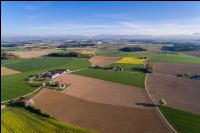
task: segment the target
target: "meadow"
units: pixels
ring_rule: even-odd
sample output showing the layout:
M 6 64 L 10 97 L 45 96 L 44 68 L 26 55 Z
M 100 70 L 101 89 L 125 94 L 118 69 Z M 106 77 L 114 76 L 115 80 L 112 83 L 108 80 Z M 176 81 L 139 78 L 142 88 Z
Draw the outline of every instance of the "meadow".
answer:
M 178 63 L 195 64 L 200 64 L 200 58 L 198 57 L 196 57 L 189 55 L 181 53 L 176 54 L 178 55 L 172 54 L 162 54 L 148 51 L 142 52 L 122 52 L 118 50 L 114 50 L 100 49 L 96 54 L 100 56 L 112 56 L 129 57 L 133 57 L 148 56 L 150 59 L 150 61 L 155 62 L 165 62 Z
M 159 107 L 161 111 L 173 127 L 180 133 L 199 133 L 200 131 L 200 115 L 196 114 L 195 114 L 188 112 L 183 111 L 169 107 Z
M 41 132 L 50 133 L 48 132 L 55 133 L 67 133 L 65 132 L 74 133 L 92 133 L 93 131 L 75 126 L 70 124 L 65 125 L 64 123 L 58 121 L 53 118 L 42 117 L 42 116 L 32 113 L 20 107 L 8 107 L 4 109 L 3 109 L 1 113 L 1 132 L 6 133 L 14 132 L 16 133 L 20 133 Z
M 1 65 L 5 65 L 17 63 L 28 59 L 16 58 L 18 59 L 6 60 L 1 60 Z
M 20 73 L 17 74 L 1 76 L 1 101 L 3 101 L 13 99 L 27 94 L 30 93 L 36 89 L 36 87 L 30 86 L 26 80 L 27 77 L 33 74 L 39 73 L 39 71 L 37 72 L 36 71 L 32 72 Z
M 118 72 L 111 70 L 92 69 L 87 69 L 83 70 L 75 72 L 73 73 L 75 74 L 91 77 L 104 80 L 120 83 L 133 86 L 144 88 L 144 82 L 145 74 L 141 72 L 138 72 L 134 73 L 122 71 L 123 72 Z
M 47 70 L 53 68 L 58 68 L 56 67 L 63 68 L 74 69 L 78 68 L 87 67 L 89 65 L 87 59 L 81 58 L 76 58 L 58 57 L 43 57 L 39 58 L 34 58 L 21 60 L 9 63 L 4 62 L 2 65 L 9 68 L 22 72 L 32 71 L 41 69 L 45 69 Z

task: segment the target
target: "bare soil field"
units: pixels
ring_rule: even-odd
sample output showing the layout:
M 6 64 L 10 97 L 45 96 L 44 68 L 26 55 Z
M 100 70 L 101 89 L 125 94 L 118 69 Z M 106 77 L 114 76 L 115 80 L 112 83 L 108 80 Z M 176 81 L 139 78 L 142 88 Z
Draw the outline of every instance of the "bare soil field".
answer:
M 121 58 L 119 57 L 110 57 L 100 56 L 96 56 L 89 59 L 89 61 L 90 63 L 102 66 L 111 64 L 119 60 Z
M 149 99 L 144 89 L 139 88 L 131 86 L 121 84 L 103 80 L 88 77 L 72 74 L 65 74 L 60 76 L 56 79 L 55 80 L 63 84 L 70 84 L 63 92 L 63 93 L 82 99 L 94 102 L 108 104 L 121 106 L 132 107 L 143 108 L 147 108 L 139 104 L 144 103 L 150 103 Z
M 1 66 L 1 75 L 6 75 L 13 74 L 20 73 L 20 72 L 6 67 Z
M 167 106 L 169 106 L 181 109 L 187 111 L 200 114 L 200 103 L 199 105 L 200 97 L 200 81 L 187 79 L 182 79 L 174 77 L 168 77 L 161 75 L 156 75 L 150 74 L 152 75 L 148 75 L 147 79 L 147 83 L 148 89 L 154 99 L 157 102 L 157 104 L 160 99 L 161 98 L 165 99 L 167 103 Z
M 103 133 L 132 133 L 136 132 L 141 133 L 166 133 L 171 131 L 167 128 L 155 110 L 156 109 L 144 109 L 124 107 L 117 106 L 97 103 L 95 103 L 80 99 L 70 96 L 58 91 L 44 89 L 33 97 L 34 102 L 35 106 L 39 108 L 43 111 L 48 113 L 59 120 L 69 123 L 77 125 L 81 127 L 87 128 L 99 131 Z
M 17 51 L 9 52 L 14 54 L 20 56 L 20 58 L 33 58 L 38 57 L 49 54 L 50 53 L 54 51 L 53 49 L 47 49 L 43 50 L 39 50 L 35 51 L 37 50 L 31 51 Z
M 200 64 L 187 64 L 171 63 L 163 63 L 157 62 L 159 63 L 153 63 L 155 69 L 155 73 L 157 73 L 169 75 L 184 74 L 182 73 L 188 72 L 192 74 L 196 74 L 200 75 Z

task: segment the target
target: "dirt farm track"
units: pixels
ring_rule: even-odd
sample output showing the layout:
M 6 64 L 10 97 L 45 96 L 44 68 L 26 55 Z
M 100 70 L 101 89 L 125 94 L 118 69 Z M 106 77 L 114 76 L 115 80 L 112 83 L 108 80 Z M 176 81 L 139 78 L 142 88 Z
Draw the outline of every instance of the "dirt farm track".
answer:
M 174 107 L 180 109 L 191 112 L 200 114 L 200 103 L 199 105 L 200 97 L 200 81 L 197 81 L 188 79 L 184 79 L 173 77 L 169 77 L 161 75 L 156 75 L 152 74 L 147 76 L 147 83 L 148 89 L 151 95 L 157 103 L 159 103 L 158 102 L 160 98 L 164 98 L 166 101 L 168 106 Z
M 125 107 L 118 106 L 98 103 L 91 102 L 70 96 L 64 93 L 57 91 L 47 89 L 43 89 L 43 90 L 33 97 L 34 102 L 36 107 L 43 109 L 41 110 L 50 114 L 54 117 L 60 120 L 65 122 L 75 124 L 87 128 L 97 130 L 103 133 L 132 133 L 136 132 L 143 133 L 166 133 L 171 131 L 166 127 L 164 123 L 155 110 L 156 109 L 145 109 Z

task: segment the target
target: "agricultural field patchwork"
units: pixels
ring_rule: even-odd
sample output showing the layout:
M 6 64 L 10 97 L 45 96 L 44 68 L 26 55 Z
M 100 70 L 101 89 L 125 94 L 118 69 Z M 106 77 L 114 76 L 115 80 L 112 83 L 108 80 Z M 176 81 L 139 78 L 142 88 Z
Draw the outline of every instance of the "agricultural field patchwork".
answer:
M 200 58 L 198 57 L 196 57 L 189 55 L 181 53 L 175 54 L 161 54 L 157 52 L 146 51 L 144 52 L 122 52 L 118 50 L 113 50 L 103 49 L 99 49 L 101 50 L 97 51 L 97 55 L 102 56 L 111 56 L 128 57 L 137 57 L 146 56 L 150 58 L 150 61 L 155 62 L 165 62 L 178 63 L 195 64 L 200 64 Z
M 41 57 L 43 58 L 27 59 L 23 60 L 19 60 L 19 62 L 15 61 L 14 63 L 12 62 L 4 65 L 15 70 L 21 71 L 22 73 L 11 75 L 7 75 L 1 76 L 1 101 L 8 100 L 19 97 L 31 92 L 37 88 L 38 87 L 31 86 L 27 83 L 26 79 L 27 77 L 32 75 L 41 73 L 53 69 L 62 69 L 60 68 L 74 70 L 86 68 L 89 66 L 89 63 L 87 59 L 81 58 L 75 58 L 57 57 Z
M 116 62 L 115 63 L 129 64 L 144 64 L 145 59 L 144 61 L 144 59 L 140 59 L 133 57 L 123 57 L 123 58 Z
M 5 133 L 16 132 L 14 133 L 31 132 L 42 132 L 49 133 L 47 132 L 56 133 L 64 133 L 68 132 L 73 133 L 90 133 L 94 132 L 92 131 L 75 126 L 70 124 L 66 125 L 63 123 L 56 120 L 52 118 L 43 117 L 39 115 L 32 113 L 20 107 L 8 107 L 4 109 L 3 109 L 1 113 L 1 132 Z

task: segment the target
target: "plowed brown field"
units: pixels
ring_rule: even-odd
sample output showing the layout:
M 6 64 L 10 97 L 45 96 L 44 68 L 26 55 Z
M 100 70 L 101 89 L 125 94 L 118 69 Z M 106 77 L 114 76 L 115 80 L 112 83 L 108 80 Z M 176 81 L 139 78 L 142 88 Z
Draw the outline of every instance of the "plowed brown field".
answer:
M 155 73 L 165 74 L 170 75 L 182 74 L 188 72 L 192 74 L 199 74 L 200 76 L 200 65 L 198 64 L 187 64 L 171 63 L 154 63 L 155 69 Z
M 150 74 L 152 75 L 148 75 L 147 79 L 147 83 L 148 89 L 155 101 L 158 103 L 159 99 L 162 98 L 166 99 L 167 105 L 173 107 L 178 108 L 183 110 L 200 114 L 200 103 L 199 105 L 200 97 L 200 81 L 187 79 L 183 79 L 174 77 L 168 77 L 161 75 L 156 75 Z
M 64 122 L 79 125 L 79 126 L 99 131 L 103 133 L 159 133 L 163 133 L 170 132 L 170 129 L 167 128 L 155 110 L 151 108 L 149 109 L 144 109 L 124 107 L 97 103 L 91 102 L 70 96 L 61 92 L 47 89 L 43 89 L 43 90 L 33 97 L 34 102 L 35 106 L 50 114 L 54 117 Z
M 96 57 L 91 57 L 93 58 L 89 59 L 89 62 L 93 64 L 102 66 L 111 64 L 119 60 L 121 58 L 119 57 L 112 57 L 98 56 L 94 56 Z
M 130 107 L 146 108 L 143 106 L 137 104 L 146 103 L 150 103 L 148 96 L 146 94 L 145 90 L 141 88 L 130 86 L 112 82 L 93 78 L 78 75 L 72 74 L 65 74 L 59 77 L 55 80 L 57 81 L 64 84 L 70 84 L 63 92 L 66 94 L 79 98 L 90 101 L 94 102 L 101 103 L 116 105 Z

